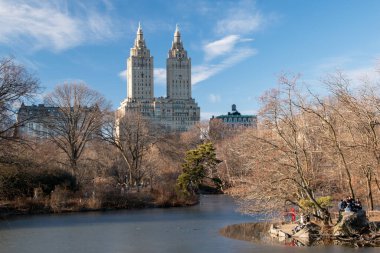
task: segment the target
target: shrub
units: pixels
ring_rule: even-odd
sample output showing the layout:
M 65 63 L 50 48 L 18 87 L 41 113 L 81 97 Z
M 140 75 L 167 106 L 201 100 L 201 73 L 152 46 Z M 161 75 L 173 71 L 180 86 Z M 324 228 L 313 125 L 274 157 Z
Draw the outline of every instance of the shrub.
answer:
M 28 169 L 18 168 L 10 166 L 0 168 L 0 199 L 8 200 L 12 200 L 18 197 L 32 197 L 35 188 L 40 188 L 45 195 L 49 195 L 55 188 L 57 186 L 61 186 L 68 190 L 74 191 L 76 188 L 76 179 L 69 173 L 63 170 L 58 169 L 46 170 Z

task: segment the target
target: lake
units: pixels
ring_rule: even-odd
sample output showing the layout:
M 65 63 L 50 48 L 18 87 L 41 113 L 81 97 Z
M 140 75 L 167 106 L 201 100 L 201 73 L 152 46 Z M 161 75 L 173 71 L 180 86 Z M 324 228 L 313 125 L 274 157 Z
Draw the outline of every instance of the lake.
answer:
M 286 253 L 291 252 L 328 252 L 341 253 L 345 252 L 366 253 L 379 252 L 379 249 L 354 249 L 338 247 L 308 248 L 299 248 L 267 245 L 262 243 L 255 243 L 227 238 L 219 234 L 219 230 L 227 225 L 248 222 L 254 222 L 258 220 L 257 216 L 251 216 L 243 215 L 235 211 L 237 206 L 230 197 L 222 195 L 202 195 L 200 205 L 190 207 L 165 209 L 161 208 L 136 210 L 131 210 L 50 215 L 23 216 L 0 221 L 0 253 L 10 253 L 19 252 L 38 253 L 45 252 L 68 253 L 76 252 L 87 253 L 106 253 L 121 252 L 126 253 L 143 252 L 175 252 L 186 253 L 195 252 L 220 253 L 227 252 L 250 253 L 255 252 L 259 253 L 272 252 Z

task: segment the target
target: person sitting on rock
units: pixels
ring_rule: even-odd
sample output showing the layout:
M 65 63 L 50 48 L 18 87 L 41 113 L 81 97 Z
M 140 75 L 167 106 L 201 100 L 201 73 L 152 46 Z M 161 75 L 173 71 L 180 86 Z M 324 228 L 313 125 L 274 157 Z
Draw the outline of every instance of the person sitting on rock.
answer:
M 344 199 L 341 199 L 339 203 L 338 202 L 338 207 L 339 211 L 344 211 L 345 207 L 346 209 L 347 203 Z
M 362 210 L 362 205 L 359 199 L 357 198 L 354 205 L 356 210 L 358 210 L 356 211 Z
M 353 210 L 353 203 L 352 202 L 348 202 L 347 205 L 344 210 L 346 212 L 352 212 Z
M 347 207 L 347 202 L 343 199 L 342 198 L 338 204 L 338 212 L 339 214 L 337 222 L 338 223 L 340 222 L 343 216 L 342 217 L 342 212 L 344 212 L 346 207 Z
M 348 205 L 349 204 L 354 205 L 355 201 L 356 200 L 351 197 L 349 197 Z

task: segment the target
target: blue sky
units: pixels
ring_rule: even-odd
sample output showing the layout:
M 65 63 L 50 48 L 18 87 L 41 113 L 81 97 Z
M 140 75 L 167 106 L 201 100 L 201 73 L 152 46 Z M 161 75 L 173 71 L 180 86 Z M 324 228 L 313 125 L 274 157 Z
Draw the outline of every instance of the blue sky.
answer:
M 68 81 L 83 81 L 103 94 L 116 109 L 127 94 L 126 81 L 122 74 L 126 67 L 126 60 L 133 43 L 139 20 L 142 25 L 147 45 L 154 57 L 155 74 L 155 96 L 166 96 L 165 66 L 167 54 L 171 44 L 176 23 L 180 25 L 184 45 L 192 61 L 193 96 L 200 105 L 202 118 L 226 113 L 234 102 L 239 110 L 246 114 L 256 113 L 260 105 L 257 100 L 264 91 L 277 86 L 277 77 L 284 72 L 301 73 L 304 81 L 318 87 L 320 78 L 338 69 L 343 70 L 351 79 L 356 80 L 366 77 L 375 79 L 379 68 L 380 48 L 380 1 L 326 0 L 315 1 L 295 0 L 240 0 L 207 1 L 203 0 L 160 1 L 148 0 L 121 1 L 101 0 L 66 1 L 0 0 L 0 56 L 13 56 L 39 77 L 46 93 L 52 90 L 55 85 Z

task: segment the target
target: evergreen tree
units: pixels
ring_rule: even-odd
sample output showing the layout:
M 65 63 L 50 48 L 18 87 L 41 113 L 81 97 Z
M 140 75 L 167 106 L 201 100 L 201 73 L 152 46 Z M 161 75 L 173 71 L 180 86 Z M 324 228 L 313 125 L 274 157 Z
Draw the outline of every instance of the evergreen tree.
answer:
M 204 178 L 213 173 L 217 164 L 222 162 L 216 158 L 215 148 L 212 142 L 208 142 L 200 145 L 195 149 L 187 151 L 185 158 L 185 161 L 182 165 L 183 170 L 182 174 L 178 177 L 177 182 L 177 186 L 180 191 L 186 195 L 195 194 L 198 190 L 201 183 Z

